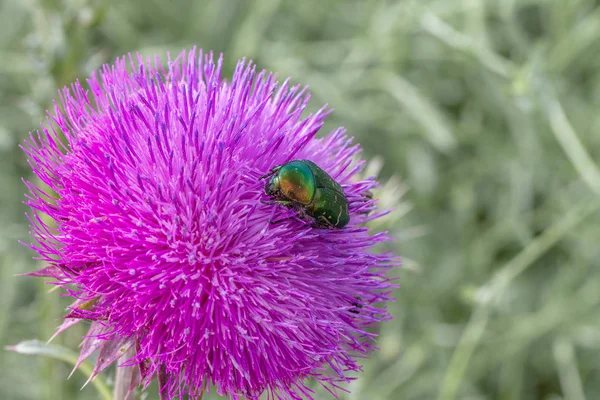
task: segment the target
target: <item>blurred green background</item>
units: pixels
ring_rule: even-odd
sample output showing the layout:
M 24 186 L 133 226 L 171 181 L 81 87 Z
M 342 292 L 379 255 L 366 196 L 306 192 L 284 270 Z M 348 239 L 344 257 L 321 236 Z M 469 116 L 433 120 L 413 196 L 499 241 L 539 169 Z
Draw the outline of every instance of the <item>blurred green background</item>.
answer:
M 296 0 L 213 0 L 0 0 L 0 346 L 12 345 L 26 339 L 48 340 L 67 304 L 41 280 L 14 276 L 36 268 L 31 252 L 16 242 L 28 239 L 21 178 L 31 175 L 18 143 L 44 119 L 44 113 L 59 88 L 127 52 L 164 53 L 194 46 L 225 53 L 225 76 L 230 75 L 238 57 L 250 57 L 260 66 L 311 86 L 313 109 L 326 102 L 335 109 L 324 131 L 343 124 L 363 145 L 365 156 L 382 164 L 381 180 L 391 179 L 378 194 L 385 204 L 398 210 L 374 228 L 391 230 L 406 266 L 395 273 L 402 278 L 396 304 L 390 305 L 395 319 L 381 327 L 380 351 L 374 353 L 344 399 L 482 399 L 600 399 L 600 218 L 600 173 L 595 162 L 600 152 L 600 5 L 592 0 Z M 86 376 L 77 373 L 67 380 L 71 366 L 58 360 L 0 351 L 0 400 L 99 399 L 98 392 L 91 385 L 80 391 Z M 75 350 L 84 331 L 78 326 L 54 341 Z M 316 398 L 330 398 L 321 389 Z M 111 370 L 101 376 L 110 383 Z M 146 398 L 156 399 L 154 387 Z

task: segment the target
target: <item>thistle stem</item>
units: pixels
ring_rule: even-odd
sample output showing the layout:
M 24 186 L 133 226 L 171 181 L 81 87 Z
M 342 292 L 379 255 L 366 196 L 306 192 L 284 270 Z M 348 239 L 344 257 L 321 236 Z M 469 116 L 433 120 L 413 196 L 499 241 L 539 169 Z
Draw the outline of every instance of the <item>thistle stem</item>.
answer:
M 116 369 L 115 382 L 113 394 L 113 400 L 135 400 L 135 390 L 129 391 L 137 366 L 127 366 L 123 367 L 117 367 Z M 118 362 L 120 364 L 132 358 L 135 354 L 135 349 L 132 345 L 121 357 Z

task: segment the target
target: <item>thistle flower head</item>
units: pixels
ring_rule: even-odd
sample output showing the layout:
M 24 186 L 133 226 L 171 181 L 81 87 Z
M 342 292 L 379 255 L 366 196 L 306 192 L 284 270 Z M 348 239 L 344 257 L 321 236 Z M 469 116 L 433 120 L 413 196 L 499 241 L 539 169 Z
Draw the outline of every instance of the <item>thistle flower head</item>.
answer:
M 124 364 L 139 367 L 139 383 L 146 385 L 157 376 L 163 398 L 188 394 L 192 399 L 211 387 L 232 399 L 266 397 L 286 399 L 312 398 L 305 379 L 312 376 L 335 394 L 338 383 L 348 381 L 347 372 L 360 370 L 356 360 L 373 349 L 374 336 L 371 326 L 389 318 L 384 305 L 393 286 L 384 274 L 395 262 L 391 255 L 372 253 L 372 246 L 387 239 L 384 234 L 372 234 L 363 224 L 376 217 L 374 200 L 364 194 L 377 185 L 375 179 L 357 179 L 363 164 L 357 157 L 360 149 L 340 128 L 321 138 L 315 137 L 328 113 L 325 107 L 308 116 L 303 116 L 309 97 L 305 89 L 284 82 L 278 86 L 275 76 L 240 60 L 230 82 L 221 79 L 222 62 L 192 50 L 163 65 L 156 59 L 146 61 L 141 57 L 123 57 L 88 79 L 86 90 L 79 82 L 63 90 L 46 124 L 23 145 L 35 174 L 44 184 L 25 182 L 30 191 L 27 202 L 35 212 L 30 217 L 35 244 L 31 245 L 50 266 L 32 275 L 50 276 L 75 300 L 59 332 L 84 319 L 92 322 L 82 344 L 80 362 L 98 350 L 95 375 L 117 360 L 129 348 L 136 355 Z M 349 201 L 350 223 L 342 229 L 317 229 L 307 221 L 291 218 L 298 210 L 265 203 L 264 182 L 258 178 L 277 166 L 294 159 L 312 160 L 341 185 Z

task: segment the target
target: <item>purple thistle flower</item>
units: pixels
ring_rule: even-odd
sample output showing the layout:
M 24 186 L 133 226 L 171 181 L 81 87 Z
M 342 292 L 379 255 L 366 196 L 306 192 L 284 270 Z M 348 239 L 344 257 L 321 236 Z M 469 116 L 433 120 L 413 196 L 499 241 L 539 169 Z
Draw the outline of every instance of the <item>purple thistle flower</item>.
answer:
M 159 62 L 123 57 L 88 80 L 89 91 L 77 83 L 63 90 L 41 133 L 31 134 L 24 147 L 36 176 L 51 190 L 27 181 L 32 233 L 37 243 L 30 245 L 49 266 L 30 275 L 49 276 L 75 300 L 57 334 L 84 319 L 92 322 L 81 348 L 80 363 L 98 350 L 94 377 L 131 348 L 136 355 L 123 365 L 140 367 L 132 388 L 158 377 L 162 399 L 187 394 L 194 399 L 213 385 L 218 393 L 233 399 L 255 399 L 264 392 L 269 399 L 312 399 L 311 391 L 304 383 L 311 376 L 335 394 L 339 383 L 348 381 L 347 372 L 361 370 L 356 360 L 374 349 L 374 325 L 390 318 L 384 305 L 395 286 L 384 275 L 398 261 L 390 254 L 376 254 L 370 251 L 375 244 L 387 240 L 384 233 L 372 234 L 362 224 L 383 214 L 374 213 L 375 201 L 363 195 L 378 184 L 373 178 L 358 180 L 363 163 L 356 157 L 360 150 L 340 127 L 323 138 L 315 137 L 329 111 L 325 107 L 303 119 L 309 96 L 301 86 L 277 85 L 276 76 L 239 61 L 230 83 L 220 79 L 222 62 L 192 50 L 168 61 L 166 70 Z M 260 203 L 265 197 L 260 177 L 276 166 L 294 159 L 312 160 L 342 185 L 350 204 L 351 222 L 343 229 L 314 229 L 309 222 L 292 219 L 274 225 L 269 222 L 296 213 L 285 207 Z

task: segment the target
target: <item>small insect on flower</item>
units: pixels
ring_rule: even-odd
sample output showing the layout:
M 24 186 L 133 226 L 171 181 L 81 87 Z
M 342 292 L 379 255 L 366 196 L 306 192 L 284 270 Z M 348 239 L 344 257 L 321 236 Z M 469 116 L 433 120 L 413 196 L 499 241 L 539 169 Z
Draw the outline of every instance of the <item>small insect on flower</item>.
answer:
M 363 308 L 362 299 L 360 296 L 355 296 L 356 301 L 350 303 L 354 307 L 348 311 L 355 314 L 359 314 L 360 312 L 359 310 Z
M 340 229 L 346 226 L 349 221 L 348 200 L 340 184 L 313 162 L 308 160 L 294 160 L 272 168 L 270 172 L 259 179 L 269 178 L 264 187 L 265 193 L 273 200 L 265 203 L 282 205 L 296 209 L 302 219 L 312 219 L 316 228 L 333 228 Z

